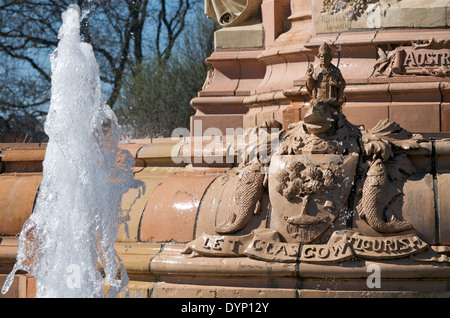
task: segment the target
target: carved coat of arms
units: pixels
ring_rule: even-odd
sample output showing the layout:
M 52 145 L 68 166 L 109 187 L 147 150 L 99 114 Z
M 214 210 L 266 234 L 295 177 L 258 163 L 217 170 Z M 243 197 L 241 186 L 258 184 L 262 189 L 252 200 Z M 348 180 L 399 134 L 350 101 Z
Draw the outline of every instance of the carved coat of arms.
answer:
M 359 158 L 358 154 L 353 153 L 349 155 L 323 154 L 309 154 L 276 156 L 272 158 L 270 170 L 269 192 L 272 206 L 271 221 L 271 226 L 279 231 L 287 240 L 305 244 L 315 240 L 328 230 L 338 217 L 346 213 L 347 207 L 347 201 L 354 183 L 354 179 Z
M 340 261 L 354 257 L 389 259 L 410 256 L 427 251 L 428 245 L 414 231 L 414 226 L 403 217 L 402 212 L 394 202 L 405 193 L 395 185 L 404 182 L 408 176 L 414 174 L 415 170 L 406 152 L 420 147 L 422 136 L 410 133 L 394 122 L 383 120 L 370 130 L 350 124 L 341 112 L 342 93 L 345 82 L 329 83 L 326 76 L 319 77 L 310 72 L 307 84 L 312 93 L 312 102 L 303 119 L 278 133 L 279 142 L 275 148 L 261 147 L 270 152 L 270 161 L 265 163 L 255 160 L 242 165 L 239 169 L 239 179 L 234 195 L 235 205 L 227 212 L 228 218 L 216 223 L 213 233 L 204 233 L 188 244 L 184 253 L 193 256 L 247 256 L 256 259 L 283 262 L 329 262 Z M 270 204 L 263 227 L 249 227 L 253 215 L 260 213 L 262 198 L 268 193 Z M 330 49 L 323 45 L 321 49 L 321 70 L 325 72 L 331 65 Z M 368 233 L 355 231 L 351 224 L 356 217 L 371 231 Z M 432 257 L 420 254 L 416 259 L 426 261 L 433 258 L 447 260 L 428 249 Z M 329 85 L 338 85 L 334 95 L 323 94 L 320 90 L 330 92 Z M 325 95 L 331 98 L 320 99 Z

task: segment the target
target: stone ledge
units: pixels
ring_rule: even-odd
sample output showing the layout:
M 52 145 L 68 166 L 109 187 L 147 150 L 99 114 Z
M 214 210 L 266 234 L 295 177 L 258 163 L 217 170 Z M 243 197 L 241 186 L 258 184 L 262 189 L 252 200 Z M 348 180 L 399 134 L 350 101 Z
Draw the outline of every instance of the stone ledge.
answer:
M 34 298 L 36 294 L 36 282 L 35 278 L 28 274 L 16 274 L 14 281 L 9 289 L 8 293 L 4 294 L 0 294 L 0 298 Z M 0 276 L 0 288 L 4 283 L 8 275 L 2 273 Z
M 225 49 L 248 48 L 262 48 L 264 45 L 264 29 L 262 23 L 257 23 L 255 24 L 241 26 L 229 27 L 221 29 L 215 32 L 214 37 L 215 49 Z
M 240 287 L 218 286 L 210 286 L 186 284 L 177 284 L 171 283 L 159 282 L 154 284 L 151 290 L 151 298 L 256 298 L 260 299 L 269 298 L 296 298 L 296 289 L 274 288 L 248 288 Z
M 242 257 L 192 257 L 180 253 L 185 249 L 183 245 L 166 244 L 163 250 L 151 260 L 150 270 L 161 281 L 173 284 L 187 284 L 215 286 L 229 286 L 235 288 L 273 288 L 272 283 L 277 282 L 276 289 L 310 289 L 313 284 L 320 284 L 315 289 L 324 291 L 328 289 L 351 291 L 353 287 L 360 292 L 370 290 L 366 284 L 367 279 L 371 272 L 367 270 L 368 266 L 375 264 L 379 266 L 382 277 L 382 285 L 379 291 L 388 292 L 398 292 L 402 291 L 418 296 L 421 292 L 430 293 L 448 293 L 446 282 L 450 279 L 450 268 L 447 264 L 431 263 L 423 263 L 407 258 L 392 261 L 384 260 L 379 261 L 359 260 L 322 264 L 304 262 L 296 263 L 278 263 L 259 261 Z

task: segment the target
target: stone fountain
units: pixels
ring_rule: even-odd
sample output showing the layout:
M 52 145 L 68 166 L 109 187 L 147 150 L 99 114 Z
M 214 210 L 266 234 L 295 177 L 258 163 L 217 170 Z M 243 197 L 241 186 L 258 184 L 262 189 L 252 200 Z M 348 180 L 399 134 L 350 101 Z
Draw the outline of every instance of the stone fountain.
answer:
M 119 229 L 115 246 L 129 276 L 128 291 L 143 297 L 283 297 L 448 297 L 450 276 L 450 158 L 449 75 L 450 55 L 448 1 L 428 0 L 343 0 L 295 0 L 229 1 L 205 0 L 205 13 L 223 27 L 215 35 L 215 51 L 206 61 L 211 68 L 203 88 L 190 103 L 195 110 L 189 133 L 174 134 L 173 138 L 136 140 L 121 144 L 135 159 L 134 178 L 146 184 L 146 192 L 139 197 L 139 189 L 132 189 L 123 196 L 122 208 L 130 213 L 128 222 Z M 0 280 L 6 278 L 14 263 L 17 250 L 17 235 L 33 210 L 36 193 L 42 178 L 42 162 L 47 145 L 10 145 L 2 145 L 0 185 L 5 191 L 0 192 Z M 18 274 L 9 292 L 11 297 L 34 297 L 35 278 L 26 272 Z

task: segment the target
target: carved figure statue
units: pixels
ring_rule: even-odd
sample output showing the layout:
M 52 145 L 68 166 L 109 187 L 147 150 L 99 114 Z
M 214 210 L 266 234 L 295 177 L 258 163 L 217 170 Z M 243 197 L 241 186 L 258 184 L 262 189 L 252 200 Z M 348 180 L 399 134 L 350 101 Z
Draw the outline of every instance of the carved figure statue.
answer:
M 320 60 L 320 64 L 315 67 L 309 66 L 307 72 L 308 78 L 306 82 L 306 88 L 312 99 L 309 103 L 313 104 L 317 101 L 323 101 L 339 109 L 343 103 L 343 94 L 346 83 L 339 69 L 331 63 L 332 59 L 332 54 L 330 46 L 324 42 L 319 48 L 318 56 Z

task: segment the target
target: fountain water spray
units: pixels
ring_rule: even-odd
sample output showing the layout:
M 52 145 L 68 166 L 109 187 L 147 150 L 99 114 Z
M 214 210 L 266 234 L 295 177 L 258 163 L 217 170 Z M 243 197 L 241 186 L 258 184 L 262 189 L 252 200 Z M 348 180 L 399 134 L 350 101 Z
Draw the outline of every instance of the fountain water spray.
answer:
M 109 285 L 109 296 L 116 296 L 128 282 L 128 277 L 114 246 L 119 226 L 124 218 L 121 208 L 122 195 L 135 185 L 133 175 L 134 160 L 130 154 L 118 147 L 119 137 L 117 120 L 112 110 L 103 100 L 98 66 L 91 45 L 81 42 L 80 31 L 80 8 L 72 4 L 62 15 L 63 23 L 59 32 L 59 44 L 51 56 L 52 80 L 52 97 L 45 127 L 49 140 L 43 165 L 43 178 L 33 213 L 25 223 L 19 238 L 19 247 L 16 264 L 3 286 L 2 293 L 7 292 L 18 270 L 23 270 L 32 274 L 37 280 L 37 297 L 100 297 L 105 296 L 103 286 Z

